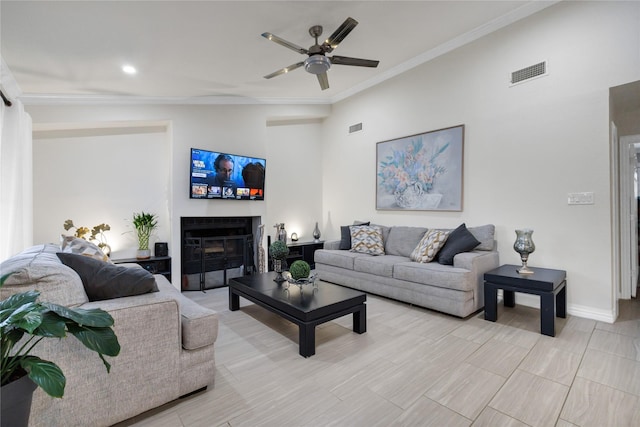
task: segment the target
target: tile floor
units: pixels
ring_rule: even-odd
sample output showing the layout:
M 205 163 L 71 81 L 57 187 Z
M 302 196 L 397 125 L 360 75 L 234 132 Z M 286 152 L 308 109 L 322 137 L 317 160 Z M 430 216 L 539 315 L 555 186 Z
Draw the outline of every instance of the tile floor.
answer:
M 117 425 L 126 426 L 190 427 L 221 426 L 560 426 L 640 426 L 640 301 L 621 301 L 620 317 L 614 325 L 570 316 L 566 319 L 556 319 L 556 338 L 539 335 L 539 310 L 521 306 L 500 309 L 497 323 L 485 321 L 481 312 L 464 320 L 370 295 L 368 299 L 368 332 L 360 336 L 351 331 L 351 315 L 322 325 L 316 331 L 316 355 L 307 359 L 298 356 L 297 327 L 243 299 L 241 311 L 228 311 L 227 288 L 184 294 L 219 313 L 220 323 L 216 352 L 217 371 L 215 384 L 205 391 L 171 403 Z

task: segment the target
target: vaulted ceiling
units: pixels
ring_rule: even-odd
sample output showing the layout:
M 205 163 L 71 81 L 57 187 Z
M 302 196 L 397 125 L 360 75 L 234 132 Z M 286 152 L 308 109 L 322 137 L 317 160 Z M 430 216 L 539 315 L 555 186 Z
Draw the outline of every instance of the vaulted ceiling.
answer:
M 556 2 L 526 1 L 11 1 L 3 0 L 0 4 L 0 33 L 2 56 L 26 99 L 45 101 L 51 99 L 146 100 L 163 102 L 271 102 L 332 103 L 371 86 L 547 7 Z M 262 32 L 269 32 L 306 49 L 315 43 L 308 30 L 312 25 L 322 25 L 324 30 L 320 43 L 345 21 L 348 16 L 360 22 L 330 55 L 380 60 L 377 69 L 334 64 L 328 72 L 329 89 L 322 91 L 315 76 L 306 72 L 303 67 L 268 80 L 262 77 L 277 70 L 304 60 L 306 56 L 261 37 Z M 121 67 L 127 63 L 138 69 L 135 75 L 123 74 Z

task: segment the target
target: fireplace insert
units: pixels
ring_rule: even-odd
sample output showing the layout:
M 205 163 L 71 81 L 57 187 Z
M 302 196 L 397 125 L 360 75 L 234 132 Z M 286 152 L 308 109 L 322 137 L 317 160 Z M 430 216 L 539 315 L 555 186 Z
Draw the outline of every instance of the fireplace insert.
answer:
M 182 237 L 182 290 L 203 290 L 226 286 L 229 278 L 247 274 L 252 274 L 255 270 L 253 237 L 254 217 L 183 217 L 181 221 Z

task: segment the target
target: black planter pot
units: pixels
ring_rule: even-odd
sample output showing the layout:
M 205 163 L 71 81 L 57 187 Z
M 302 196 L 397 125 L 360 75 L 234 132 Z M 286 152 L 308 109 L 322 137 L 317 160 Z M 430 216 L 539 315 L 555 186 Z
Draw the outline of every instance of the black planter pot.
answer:
M 25 375 L 19 379 L 1 387 L 1 419 L 0 426 L 24 427 L 28 426 L 30 412 L 33 393 L 37 386 L 29 377 Z

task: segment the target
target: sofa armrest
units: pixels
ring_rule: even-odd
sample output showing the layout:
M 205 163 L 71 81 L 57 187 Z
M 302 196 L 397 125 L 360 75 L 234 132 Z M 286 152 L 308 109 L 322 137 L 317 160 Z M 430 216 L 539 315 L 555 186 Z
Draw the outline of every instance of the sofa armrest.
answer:
M 455 255 L 453 261 L 454 262 L 453 266 L 457 268 L 463 268 L 474 272 L 477 274 L 483 274 L 486 272 L 499 266 L 499 255 L 497 251 L 472 251 L 470 252 L 465 252 Z
M 159 291 L 140 295 L 85 303 L 81 308 L 101 308 L 106 311 L 126 309 L 165 302 L 175 304 L 180 315 L 181 339 L 182 347 L 189 350 L 195 349 L 214 344 L 218 334 L 218 314 L 214 311 L 200 305 L 184 296 L 162 275 L 154 275 Z
M 485 273 L 499 266 L 499 253 L 496 251 L 475 250 L 475 251 L 461 253 L 454 256 L 454 267 L 464 268 L 471 271 L 475 278 L 476 285 L 474 291 L 475 306 L 478 310 L 484 306 L 484 273 Z
M 156 281 L 160 292 L 170 296 L 178 303 L 181 317 L 182 345 L 184 349 L 193 350 L 215 344 L 218 333 L 218 315 L 215 311 L 202 306 L 186 297 L 179 291 L 162 275 L 155 275 Z
M 324 242 L 323 249 L 336 250 L 340 249 L 340 240 L 334 240 L 332 241 L 326 241 Z

